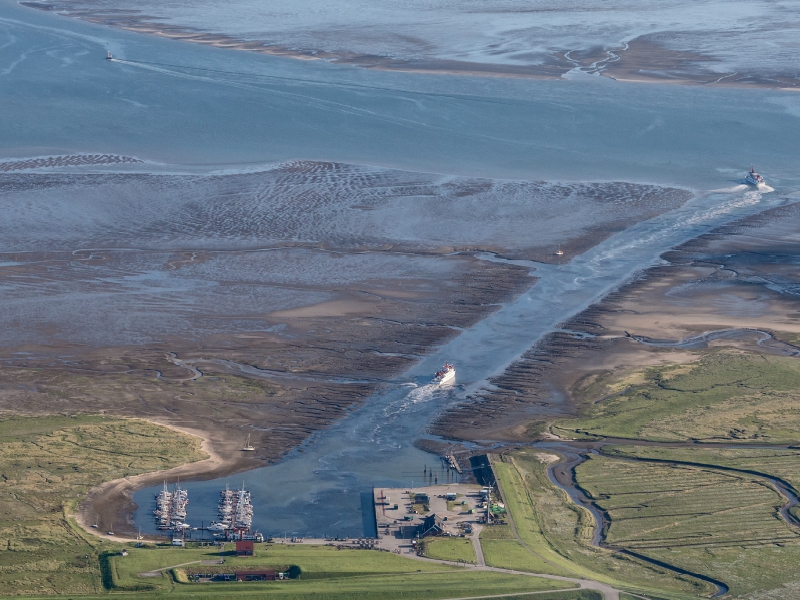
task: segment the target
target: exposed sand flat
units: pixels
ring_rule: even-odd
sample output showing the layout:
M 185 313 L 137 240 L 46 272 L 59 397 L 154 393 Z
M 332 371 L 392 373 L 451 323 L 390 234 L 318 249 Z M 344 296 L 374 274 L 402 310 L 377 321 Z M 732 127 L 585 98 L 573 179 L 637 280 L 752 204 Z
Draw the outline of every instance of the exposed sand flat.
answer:
M 800 337 L 797 297 L 800 287 L 797 269 L 800 241 L 796 227 L 800 206 L 795 204 L 764 212 L 713 231 L 663 255 L 668 264 L 651 268 L 628 284 L 564 324 L 565 331 L 550 334 L 492 382 L 493 387 L 479 394 L 440 419 L 432 430 L 452 438 L 523 440 L 538 434 L 537 424 L 559 416 L 571 414 L 575 406 L 570 400 L 572 386 L 590 374 L 612 371 L 621 375 L 651 365 L 695 361 L 704 349 L 725 346 L 781 355 L 794 353 Z M 697 343 L 691 346 L 662 347 L 640 343 L 637 339 L 676 342 L 708 331 L 740 329 L 742 333 Z M 766 340 L 756 330 L 770 332 L 775 338 Z
M 278 2 L 268 6 L 248 0 L 231 2 L 222 13 L 210 2 L 198 2 L 189 10 L 178 4 L 143 2 L 136 9 L 112 0 L 57 0 L 53 2 L 21 2 L 26 6 L 145 34 L 213 46 L 308 60 L 318 59 L 368 68 L 426 73 L 558 79 L 576 70 L 626 81 L 794 89 L 800 84 L 794 58 L 798 24 L 793 7 L 751 0 L 706 7 L 681 0 L 671 0 L 658 6 L 633 5 L 622 0 L 602 4 L 588 3 L 535 2 L 522 5 L 507 1 L 450 3 L 433 0 L 400 3 L 356 2 L 343 6 L 324 0 L 297 7 Z

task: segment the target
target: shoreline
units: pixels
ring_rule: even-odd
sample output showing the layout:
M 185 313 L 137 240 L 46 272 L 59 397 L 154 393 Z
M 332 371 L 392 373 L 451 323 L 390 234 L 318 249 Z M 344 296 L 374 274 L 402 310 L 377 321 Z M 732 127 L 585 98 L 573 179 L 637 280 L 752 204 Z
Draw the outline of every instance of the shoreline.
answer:
M 624 49 L 607 49 L 606 53 L 616 53 L 617 59 L 599 68 L 593 63 L 577 64 L 575 60 L 565 58 L 573 51 L 556 53 L 540 64 L 522 65 L 510 65 L 470 62 L 444 58 L 404 59 L 359 53 L 293 49 L 259 40 L 245 40 L 231 35 L 200 30 L 186 26 L 158 23 L 156 17 L 81 9 L 68 12 L 51 5 L 33 1 L 18 1 L 21 6 L 116 29 L 219 48 L 252 52 L 297 60 L 321 60 L 335 64 L 353 66 L 364 69 L 437 75 L 531 79 L 557 81 L 569 80 L 568 74 L 577 70 L 583 75 L 597 76 L 623 83 L 646 83 L 708 87 L 769 89 L 781 91 L 800 91 L 800 79 L 782 75 L 769 78 L 737 73 L 724 74 L 709 72 L 687 73 L 677 69 L 689 58 L 701 63 L 714 60 L 688 51 L 675 51 L 655 46 L 645 39 L 637 38 L 626 43 Z M 632 57 L 627 54 L 632 46 L 643 49 L 643 57 Z M 661 62 L 668 56 L 675 61 L 665 69 Z M 664 72 L 662 77 L 655 76 L 656 72 Z M 738 80 L 729 79 L 739 74 Z
M 237 461 L 232 458 L 226 459 L 212 447 L 213 443 L 207 432 L 201 430 L 181 427 L 155 419 L 141 418 L 141 420 L 181 433 L 199 438 L 201 442 L 200 449 L 208 455 L 205 459 L 180 465 L 173 468 L 139 474 L 109 481 L 93 487 L 77 505 L 77 510 L 71 515 L 82 529 L 92 535 L 109 541 L 132 542 L 142 541 L 130 536 L 128 529 L 132 522 L 135 504 L 132 498 L 134 493 L 155 483 L 162 478 L 175 478 L 186 477 L 191 478 L 201 475 L 223 476 L 237 472 Z M 121 534 L 110 535 L 100 529 L 91 526 L 91 514 L 108 513 L 108 508 L 113 508 L 114 513 L 125 517 L 125 521 L 120 530 Z M 109 503 L 105 510 L 99 512 L 96 505 L 100 502 Z

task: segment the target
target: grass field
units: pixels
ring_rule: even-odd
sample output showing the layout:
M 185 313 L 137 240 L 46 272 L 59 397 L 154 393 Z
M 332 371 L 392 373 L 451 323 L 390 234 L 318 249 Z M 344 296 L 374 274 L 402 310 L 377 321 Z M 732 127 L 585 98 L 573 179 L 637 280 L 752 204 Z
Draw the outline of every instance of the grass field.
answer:
M 492 528 L 483 531 L 481 537 L 487 564 L 513 563 L 519 569 L 589 577 L 619 586 L 679 596 L 701 594 L 714 590 L 710 586 L 695 579 L 680 576 L 617 553 L 595 548 L 590 545 L 593 521 L 587 511 L 574 505 L 563 491 L 553 486 L 546 475 L 546 465 L 541 454 L 535 451 L 523 450 L 494 461 L 495 472 L 502 486 L 520 537 L 536 554 L 532 554 L 522 546 L 517 544 L 501 529 L 495 535 Z M 525 555 L 520 549 L 532 555 L 527 560 L 532 567 L 525 569 Z
M 613 456 L 669 460 L 713 466 L 721 466 L 761 473 L 782 479 L 793 486 L 796 490 L 800 490 L 800 449 L 736 448 L 666 448 L 639 446 L 609 446 L 604 449 L 604 453 Z
M 674 565 L 721 580 L 730 586 L 733 597 L 783 588 L 783 584 L 791 584 L 796 578 L 792 565 L 800 559 L 800 533 L 777 516 L 777 508 L 783 504 L 783 498 L 761 478 L 701 467 L 621 460 L 604 456 L 592 458 L 575 469 L 578 482 L 608 513 L 612 521 L 606 536 L 608 542 Z
M 259 595 L 286 598 L 316 597 L 323 598 L 444 598 L 572 588 L 571 584 L 525 576 L 471 571 L 463 568 L 406 558 L 387 552 L 356 550 L 339 550 L 331 546 L 297 545 L 257 545 L 256 557 L 226 557 L 224 567 L 233 571 L 238 567 L 256 567 L 283 570 L 290 565 L 298 565 L 303 572 L 297 580 L 261 583 L 176 583 L 175 570 L 167 567 L 179 565 L 195 567 L 219 557 L 218 549 L 211 548 L 130 548 L 128 557 L 118 555 L 107 557 L 108 571 L 115 592 L 138 592 L 143 597 L 174 595 L 221 597 L 258 590 Z M 163 568 L 161 577 L 140 577 L 138 573 L 154 571 Z
M 609 374 L 592 378 L 576 389 L 574 395 L 582 405 L 579 419 L 562 420 L 553 425 L 553 432 L 565 437 L 602 436 L 661 441 L 683 441 L 687 440 L 792 443 L 800 440 L 800 362 L 794 358 L 770 356 L 730 351 L 719 351 L 707 355 L 695 363 L 657 367 L 627 375 L 623 378 Z
M 168 468 L 204 458 L 197 439 L 142 421 L 104 418 L 96 416 L 54 417 L 16 418 L 0 421 L 0 541 L 0 594 L 21 593 L 86 593 L 102 591 L 98 555 L 114 546 L 97 539 L 80 530 L 66 515 L 91 487 L 104 481 L 134 474 Z
M 345 587 L 335 584 L 290 588 L 291 582 L 272 582 L 265 584 L 223 584 L 223 590 L 214 584 L 216 589 L 198 589 L 196 585 L 177 586 L 171 595 L 176 597 L 205 598 L 216 600 L 237 600 L 241 598 L 253 598 L 274 597 L 289 600 L 305 600 L 312 598 L 324 600 L 396 600 L 466 598 L 484 598 L 488 595 L 493 600 L 603 600 L 601 594 L 590 590 L 541 591 L 530 588 L 521 591 L 506 591 L 503 579 L 510 576 L 489 576 L 486 585 L 480 584 L 476 589 L 472 584 L 473 577 L 468 577 L 462 582 L 452 575 L 433 581 L 431 576 L 422 581 L 415 581 L 415 576 L 392 576 L 376 580 L 350 581 Z M 133 598 L 137 600 L 153 597 L 146 594 L 118 594 L 113 596 L 103 595 L 81 596 L 81 600 L 106 600 L 110 597 Z M 26 600 L 49 599 L 49 596 L 23 596 Z M 492 593 L 491 583 L 498 585 L 499 593 Z M 271 591 L 264 592 L 266 586 L 273 586 Z
M 448 538 L 429 538 L 424 541 L 424 555 L 430 558 L 443 560 L 458 561 L 463 561 L 469 563 L 476 563 L 476 558 L 473 543 L 471 538 Z

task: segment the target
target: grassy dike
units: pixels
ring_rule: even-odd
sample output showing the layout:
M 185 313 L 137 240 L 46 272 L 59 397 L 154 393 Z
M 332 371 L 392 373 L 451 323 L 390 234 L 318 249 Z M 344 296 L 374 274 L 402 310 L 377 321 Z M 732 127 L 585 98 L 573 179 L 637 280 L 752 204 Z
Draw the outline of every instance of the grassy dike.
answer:
M 131 548 L 128 556 L 112 556 L 109 562 L 114 592 L 140 592 L 133 597 L 182 596 L 220 598 L 247 596 L 293 598 L 313 597 L 328 600 L 359 598 L 429 598 L 433 599 L 507 594 L 575 588 L 572 584 L 526 576 L 474 571 L 464 568 L 406 558 L 389 552 L 347 549 L 339 550 L 332 546 L 258 544 L 255 557 L 226 556 L 223 568 L 231 570 L 250 567 L 284 570 L 291 565 L 300 566 L 301 574 L 296 580 L 259 583 L 184 583 L 186 569 L 203 569 L 201 561 L 214 561 L 220 557 L 218 548 Z M 585 597 L 567 592 L 558 592 L 553 597 L 575 600 Z M 139 573 L 158 570 L 157 577 L 141 577 Z M 215 571 L 221 567 L 205 567 Z
M 118 545 L 104 541 L 83 531 L 70 516 L 79 500 L 94 486 L 106 481 L 140 473 L 166 469 L 205 458 L 198 439 L 145 421 L 94 416 L 10 418 L 0 421 L 0 594 L 75 594 L 99 592 L 104 590 L 100 558 L 108 552 L 116 550 Z
M 546 473 L 547 464 L 556 457 L 533 450 L 522 450 L 496 457 L 493 461 L 495 474 L 501 486 L 521 543 L 517 539 L 510 526 L 492 526 L 481 532 L 482 547 L 487 564 L 529 571 L 590 578 L 659 598 L 686 598 L 703 596 L 715 591 L 711 586 L 695 579 L 678 575 L 621 554 L 590 546 L 593 520 L 587 511 L 571 502 L 564 492 L 550 483 Z

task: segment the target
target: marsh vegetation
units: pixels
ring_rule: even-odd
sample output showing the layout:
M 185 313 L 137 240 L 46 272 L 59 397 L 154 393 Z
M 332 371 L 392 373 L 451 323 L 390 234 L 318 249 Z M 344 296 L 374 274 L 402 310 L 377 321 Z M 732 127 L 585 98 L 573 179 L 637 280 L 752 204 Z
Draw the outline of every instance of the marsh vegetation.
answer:
M 144 421 L 81 415 L 32 418 L 11 418 L 0 421 L 0 541 L 0 593 L 27 594 L 97 593 L 103 590 L 99 558 L 117 545 L 85 533 L 70 516 L 90 488 L 105 481 L 146 472 L 157 471 L 204 458 L 198 439 Z

